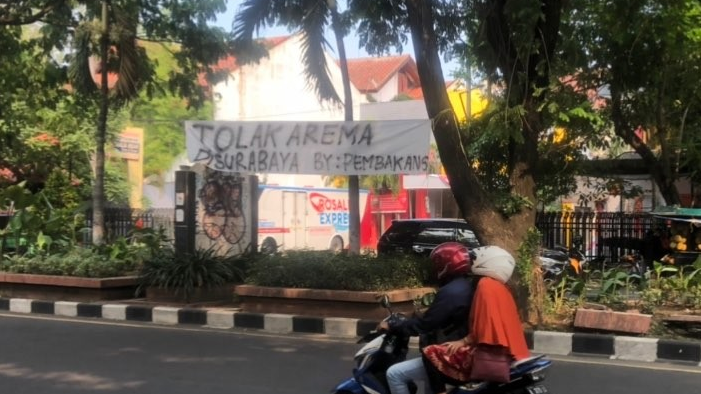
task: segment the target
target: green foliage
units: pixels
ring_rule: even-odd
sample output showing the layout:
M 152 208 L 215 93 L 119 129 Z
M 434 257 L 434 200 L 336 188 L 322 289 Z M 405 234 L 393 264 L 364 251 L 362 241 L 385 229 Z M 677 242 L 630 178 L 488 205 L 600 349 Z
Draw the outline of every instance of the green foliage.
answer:
M 580 193 L 578 200 L 580 205 L 586 205 L 590 203 L 604 199 L 611 195 L 620 195 L 625 199 L 631 199 L 642 195 L 643 191 L 640 186 L 632 184 L 632 182 L 617 177 L 611 178 L 595 178 L 585 177 L 582 184 L 592 191 L 584 193 Z
M 516 214 L 520 212 L 525 209 L 531 209 L 535 206 L 529 199 L 523 196 L 512 193 L 506 195 L 502 194 L 496 197 L 496 205 L 499 210 L 504 216 L 508 217 Z
M 136 267 L 133 262 L 125 259 L 111 259 L 90 248 L 74 247 L 65 252 L 48 255 L 18 255 L 10 256 L 0 261 L 0 271 L 16 273 L 50 275 L 85 277 L 99 278 L 132 275 L 136 273 Z
M 490 96 L 490 104 L 483 115 L 461 126 L 465 150 L 472 167 L 487 191 L 508 197 L 511 189 L 509 159 L 515 149 L 522 149 L 522 118 L 525 114 L 522 106 L 506 108 L 504 97 Z M 535 165 L 534 177 L 537 184 L 537 195 L 540 203 L 546 205 L 574 191 L 576 187 L 575 176 L 578 172 L 578 163 L 584 159 L 580 149 L 596 134 L 591 121 L 591 107 L 586 111 L 575 111 L 567 116 L 568 122 L 556 119 L 570 108 L 563 104 L 549 107 L 553 113 L 546 112 L 544 116 L 554 126 L 566 129 L 562 141 L 554 141 L 552 129 L 542 133 L 538 143 L 538 159 Z M 582 96 L 574 92 L 569 91 L 555 95 L 549 95 L 543 106 L 563 99 L 572 105 L 587 106 L 578 102 L 570 96 Z M 507 207 L 503 212 L 512 211 L 511 207 Z
M 3 257 L 5 251 L 11 251 L 16 254 L 25 254 L 34 255 L 62 251 L 76 243 L 78 229 L 83 226 L 83 216 L 67 209 L 54 209 L 42 192 L 33 194 L 25 188 L 24 182 L 0 190 L 0 210 L 8 209 L 13 213 L 5 227 L 0 230 L 0 261 Z
M 529 314 L 536 319 L 538 325 L 542 324 L 544 320 L 544 316 L 549 300 L 545 289 L 542 269 L 538 257 L 540 246 L 541 235 L 536 227 L 529 228 L 525 238 L 521 243 L 517 251 L 516 269 L 521 282 L 528 291 L 528 301 Z
M 430 279 L 430 269 L 427 259 L 416 259 L 409 256 L 376 257 L 361 255 L 334 254 L 324 251 L 291 251 L 284 255 L 260 256 L 251 267 L 246 283 L 263 286 L 363 291 L 381 291 L 390 289 L 420 287 L 427 284 Z
M 218 250 L 214 248 L 206 249 L 197 249 L 191 254 L 178 254 L 173 249 L 165 248 L 153 256 L 144 263 L 139 273 L 140 284 L 139 289 L 147 287 L 156 287 L 167 290 L 173 290 L 176 295 L 181 295 L 188 301 L 197 288 L 210 288 L 241 280 L 242 274 L 241 270 L 247 267 L 249 256 L 229 257 L 220 256 Z
M 92 157 L 95 163 L 93 206 L 98 213 L 103 209 L 105 192 L 104 183 L 105 145 L 107 141 L 108 115 L 135 98 L 143 91 L 149 97 L 167 86 L 173 95 L 185 98 L 189 106 L 201 107 L 205 100 L 204 88 L 198 83 L 201 75 L 211 76 L 215 73 L 211 66 L 230 52 L 227 34 L 221 29 L 207 25 L 226 9 L 226 0 L 188 0 L 175 2 L 145 1 L 130 0 L 121 2 L 91 1 L 56 2 L 55 7 L 49 6 L 41 17 L 42 27 L 35 31 L 32 39 L 23 38 L 21 25 L 31 25 L 36 19 L 23 17 L 33 8 L 33 2 L 17 1 L 3 8 L 3 14 L 14 16 L 12 23 L 1 19 L 0 43 L 3 50 L 0 56 L 0 71 L 2 75 L 12 75 L 13 70 L 28 71 L 9 86 L 0 86 L 2 92 L 10 92 L 8 101 L 0 97 L 0 111 L 5 119 L 9 113 L 9 122 L 0 122 L 0 137 L 20 145 L 26 138 L 17 138 L 19 133 L 36 124 L 38 109 L 44 107 L 54 108 L 61 97 L 72 95 L 85 106 L 75 118 L 85 122 L 94 122 L 95 155 L 82 155 L 79 159 L 85 164 Z M 156 60 L 149 57 L 138 38 L 154 41 L 178 42 L 180 46 L 174 57 L 177 67 L 169 73 L 167 81 L 158 80 L 155 68 Z M 32 178 L 19 176 L 26 167 L 39 176 L 37 191 L 48 175 L 32 167 L 54 169 L 53 163 L 37 160 L 38 154 L 28 160 L 13 160 L 19 165 L 9 166 L 0 159 L 0 167 L 5 173 L 0 183 Z M 103 242 L 104 224 L 96 219 L 93 241 L 98 244 Z M 92 56 L 98 57 L 102 71 L 97 73 L 90 66 Z M 5 68 L 4 55 L 12 60 L 21 59 L 20 64 L 8 62 L 9 67 Z M 8 152 L 16 151 L 11 144 L 0 144 L 0 149 L 7 147 Z M 21 127 L 8 127 L 3 130 L 2 123 L 16 123 Z M 5 111 L 5 107 L 23 109 L 17 113 Z M 111 87 L 101 83 L 102 77 L 114 83 Z M 69 156 L 67 162 L 71 163 L 75 156 Z M 0 158 L 6 157 L 5 152 L 0 151 Z M 64 49 L 71 46 L 71 52 Z
M 157 90 L 153 93 L 143 92 L 129 105 L 130 125 L 144 129 L 144 177 L 161 176 L 170 169 L 175 159 L 185 151 L 185 137 L 182 131 L 182 122 L 186 120 L 211 120 L 213 115 L 212 103 L 208 101 L 196 108 L 188 105 L 187 100 L 165 91 Z M 156 76 L 159 81 L 164 81 L 168 79 L 170 74 L 179 71 L 176 54 L 180 49 L 180 45 L 158 42 L 149 42 L 145 41 L 140 43 L 145 49 L 148 56 L 152 59 L 156 59 Z
M 540 242 L 542 235 L 537 228 L 533 227 L 528 230 L 526 238 L 521 243 L 517 251 L 517 261 L 516 268 L 518 273 L 518 277 L 527 282 L 531 281 L 533 277 L 533 266 L 540 247 Z
M 674 305 L 697 309 L 701 307 L 701 255 L 692 265 L 682 266 L 671 266 L 658 262 L 654 262 L 653 270 L 649 274 L 649 280 L 648 285 L 642 292 L 643 301 L 647 304 L 648 309 L 664 305 Z
M 133 126 L 144 128 L 144 177 L 154 176 L 161 176 L 171 168 L 175 159 L 185 151 L 185 136 L 182 130 L 182 122 L 186 120 L 206 120 L 212 118 L 212 106 L 210 102 L 198 109 L 188 107 L 186 101 L 168 94 L 163 94 L 149 99 L 142 97 L 136 100 L 131 107 L 131 122 Z
M 149 260 L 163 251 L 171 248 L 172 242 L 166 237 L 164 228 L 155 229 L 151 228 L 134 228 L 128 233 L 126 237 L 119 237 L 110 243 L 96 246 L 94 248 L 97 253 L 112 260 L 123 260 L 128 261 L 133 265 L 139 267 Z
M 20 273 L 93 277 L 103 277 L 132 275 L 148 260 L 170 247 L 170 242 L 166 237 L 163 229 L 156 230 L 147 228 L 133 230 L 125 237 L 117 238 L 111 243 L 93 247 L 82 247 L 77 244 L 78 229 L 84 225 L 85 220 L 83 215 L 78 214 L 57 219 L 49 219 L 43 231 L 49 231 L 53 236 L 46 235 L 39 229 L 35 239 L 27 234 L 19 237 L 18 247 L 1 259 L 0 271 Z
M 63 84 L 65 77 L 63 68 L 52 60 L 44 57 L 41 49 L 35 41 L 21 39 L 18 29 L 3 28 L 0 32 L 0 46 L 4 47 L 0 54 L 0 75 L 12 77 L 0 78 L 0 112 L 2 116 L 0 123 L 0 168 L 12 175 L 8 177 L 0 176 L 0 188 L 9 184 L 27 181 L 27 186 L 34 191 L 40 190 L 50 175 L 56 172 L 66 173 L 70 177 L 84 173 L 89 174 L 89 157 L 90 139 L 86 133 L 90 123 L 90 109 L 84 107 L 84 103 L 69 95 Z
M 105 169 L 105 195 L 106 201 L 112 205 L 119 206 L 129 206 L 129 198 L 131 194 L 131 186 L 127 177 L 126 163 L 122 161 L 107 161 Z
M 699 139 L 693 131 L 701 125 L 701 99 L 697 82 L 701 77 L 701 37 L 699 33 L 701 24 L 701 3 L 693 0 L 675 0 L 663 3 L 645 0 L 597 1 L 573 1 L 576 10 L 565 17 L 566 34 L 570 55 L 579 60 L 578 80 L 581 86 L 596 89 L 605 85 L 610 95 L 606 109 L 607 119 L 619 136 L 646 160 L 646 165 L 662 175 L 656 181 L 668 205 L 680 203 L 678 193 L 673 183 L 678 178 L 682 163 L 686 163 L 694 174 L 698 174 L 697 157 Z M 638 140 L 633 132 L 638 127 L 648 135 L 642 142 Z M 623 21 L 634 21 L 634 25 Z

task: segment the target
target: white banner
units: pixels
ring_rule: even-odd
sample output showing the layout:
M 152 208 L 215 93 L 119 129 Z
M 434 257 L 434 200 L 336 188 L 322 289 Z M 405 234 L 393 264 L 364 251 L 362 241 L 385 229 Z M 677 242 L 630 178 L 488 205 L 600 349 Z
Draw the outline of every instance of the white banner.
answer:
M 406 174 L 428 173 L 428 159 L 431 125 L 429 120 L 398 120 L 400 121 L 308 122 L 237 122 L 215 121 L 185 121 L 187 151 L 189 160 L 193 162 L 203 162 L 210 168 L 222 171 L 245 173 L 275 173 L 341 175 Z

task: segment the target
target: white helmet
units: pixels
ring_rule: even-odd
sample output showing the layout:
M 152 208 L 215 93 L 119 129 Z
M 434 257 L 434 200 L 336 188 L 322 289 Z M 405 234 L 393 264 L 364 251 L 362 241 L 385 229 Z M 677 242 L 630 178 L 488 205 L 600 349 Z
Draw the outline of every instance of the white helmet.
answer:
M 472 249 L 474 256 L 471 272 L 475 275 L 491 277 L 505 284 L 511 277 L 515 267 L 515 260 L 511 254 L 505 250 L 497 246 L 485 246 Z

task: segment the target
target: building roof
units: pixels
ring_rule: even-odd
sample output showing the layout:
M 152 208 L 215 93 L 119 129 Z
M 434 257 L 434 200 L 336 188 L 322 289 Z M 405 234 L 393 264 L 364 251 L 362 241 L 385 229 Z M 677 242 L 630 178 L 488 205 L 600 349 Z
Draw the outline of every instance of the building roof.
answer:
M 408 55 L 397 55 L 399 56 L 377 57 L 348 59 L 349 77 L 354 86 L 363 93 L 376 92 L 382 88 L 389 80 L 395 74 L 408 65 L 415 79 L 418 80 L 418 74 L 414 60 Z
M 349 77 L 352 84 L 360 91 L 364 93 L 369 93 L 376 92 L 384 86 L 392 77 L 403 69 L 407 72 L 412 79 L 418 81 L 418 72 L 413 58 L 409 55 L 396 55 L 398 56 L 376 57 L 348 59 Z M 240 67 L 234 56 L 229 56 L 218 61 L 216 65 L 212 66 L 212 71 L 217 72 L 232 72 L 236 70 Z M 267 49 L 269 50 L 287 41 L 291 36 L 280 36 L 278 37 L 271 37 L 263 39 Z M 413 98 L 423 98 L 421 88 L 411 90 L 409 94 Z M 199 83 L 203 86 L 207 85 L 205 75 L 201 74 L 199 78 Z M 337 65 L 340 62 L 336 60 Z

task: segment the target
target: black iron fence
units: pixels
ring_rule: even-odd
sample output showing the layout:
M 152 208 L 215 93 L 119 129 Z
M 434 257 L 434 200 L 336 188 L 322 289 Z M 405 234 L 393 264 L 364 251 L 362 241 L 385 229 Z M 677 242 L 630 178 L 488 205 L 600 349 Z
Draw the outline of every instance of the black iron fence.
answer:
M 141 228 L 152 228 L 154 229 L 163 228 L 168 239 L 174 239 L 174 210 L 166 208 L 152 209 L 145 210 L 126 208 L 107 208 L 104 210 L 105 232 L 105 238 L 108 242 L 122 236 L 126 236 L 130 231 L 136 227 Z M 92 227 L 92 211 L 88 211 L 86 215 L 86 226 L 88 229 Z M 92 235 L 91 231 L 86 231 L 84 237 L 84 243 L 92 243 Z
M 617 261 L 620 256 L 630 254 L 643 253 L 649 240 L 648 236 L 654 225 L 654 218 L 649 213 L 589 212 L 553 212 L 553 213 L 537 213 L 536 225 L 542 235 L 542 246 L 551 248 L 557 245 L 572 247 L 577 238 L 581 239 L 581 249 L 590 260 L 602 260 Z
M 644 250 L 647 236 L 654 225 L 654 218 L 649 213 L 591 212 L 538 212 L 536 220 L 536 226 L 542 234 L 542 246 L 550 248 L 557 246 L 572 247 L 577 239 L 581 239 L 581 249 L 590 260 L 604 260 L 615 261 L 621 256 L 629 254 L 640 253 Z M 107 208 L 105 212 L 105 239 L 109 241 L 121 236 L 126 236 L 136 225 L 144 228 L 164 228 L 169 239 L 174 239 L 174 209 L 158 209 L 138 210 L 126 208 Z M 92 227 L 92 213 L 88 212 L 86 219 L 86 227 Z M 91 232 L 87 231 L 83 240 L 90 244 L 92 236 Z

